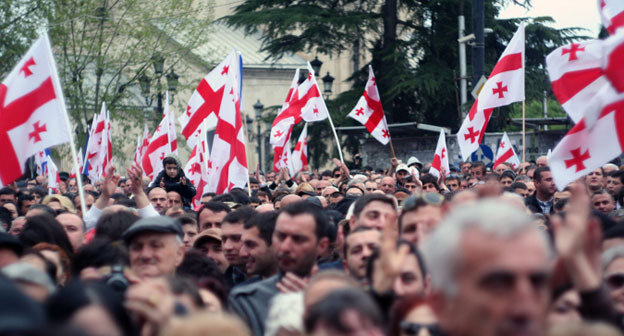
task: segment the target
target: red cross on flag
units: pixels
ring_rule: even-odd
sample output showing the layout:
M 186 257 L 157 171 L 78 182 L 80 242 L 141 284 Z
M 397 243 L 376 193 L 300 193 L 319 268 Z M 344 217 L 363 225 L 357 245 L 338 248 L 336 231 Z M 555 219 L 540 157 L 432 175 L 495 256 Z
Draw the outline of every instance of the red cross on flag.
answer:
M 307 123 L 306 123 L 292 152 L 292 162 L 294 173 L 301 171 L 308 165 L 308 158 L 307 137 L 308 133 L 307 128 Z
M 360 98 L 354 108 L 348 115 L 350 117 L 356 120 L 365 126 L 372 136 L 380 142 L 385 145 L 390 141 L 390 135 L 382 105 L 380 99 L 379 91 L 376 85 L 375 76 L 373 72 L 372 66 L 369 65 L 369 75 L 363 95 Z
M 598 0 L 598 7 L 601 18 L 602 23 L 604 27 L 608 30 L 610 34 L 614 34 L 618 28 L 624 26 L 624 2 L 620 0 Z
M 587 174 L 618 156 L 622 153 L 624 146 L 624 93 L 615 99 L 603 105 L 598 110 L 598 118 L 592 128 L 587 127 L 584 118 L 570 130 L 553 150 L 548 158 L 549 164 L 557 187 L 561 190 L 568 184 Z
M 163 113 L 163 117 L 159 125 L 153 134 L 142 158 L 142 165 L 145 175 L 152 179 L 163 169 L 163 165 L 162 161 L 167 155 L 172 153 L 172 143 L 171 145 L 169 126 L 171 125 L 170 121 L 171 113 Z
M 88 161 L 88 170 L 84 173 L 94 182 L 98 180 L 105 175 L 106 168 L 112 159 L 112 144 L 110 134 L 110 122 L 106 108 L 106 104 L 103 103 L 100 113 L 94 117 L 90 133 L 89 141 L 87 145 L 87 156 L 85 161 Z
M 608 80 L 603 74 L 602 66 L 603 52 L 603 42 L 599 40 L 588 40 L 573 43 L 557 48 L 546 57 L 546 65 L 552 85 L 553 91 L 559 102 L 574 122 L 578 123 L 588 110 L 595 111 L 591 106 L 595 104 L 592 100 L 596 94 L 608 84 Z
M 192 151 L 184 170 L 185 174 L 195 187 L 197 185 L 197 191 L 192 201 L 193 203 L 193 207 L 201 206 L 201 197 L 205 192 L 204 190 L 208 182 L 208 169 L 209 151 L 207 141 L 207 124 L 206 120 L 200 128 L 199 139 Z
M 315 76 L 314 71 L 308 62 L 308 75 L 306 79 L 293 90 L 292 84 L 287 98 L 287 102 L 284 103 L 282 109 L 273 122 L 270 137 L 270 143 L 275 146 L 281 144 L 285 139 L 290 137 L 292 126 L 304 120 L 308 122 L 320 121 L 326 119 L 329 114 L 317 82 Z
M 202 79 L 190 99 L 185 112 L 180 115 L 179 120 L 181 127 L 181 133 L 187 141 L 187 146 L 192 150 L 198 140 L 198 134 L 200 131 L 200 126 L 205 119 L 207 119 L 208 130 L 213 129 L 216 125 L 225 90 L 225 84 L 229 74 L 232 71 L 238 71 L 231 66 L 235 61 L 233 58 L 236 54 L 230 53 L 226 58 Z
M 288 168 L 291 176 L 294 175 L 294 170 L 292 164 L 290 149 L 290 135 L 295 122 L 295 117 L 290 115 L 286 115 L 291 102 L 294 98 L 294 94 L 297 90 L 300 71 L 297 69 L 291 83 L 291 85 L 286 98 L 275 120 L 281 119 L 277 122 L 273 122 L 274 128 L 277 127 L 274 134 L 272 128 L 271 133 L 270 142 L 273 148 L 274 154 L 273 168 L 276 173 L 282 168 Z M 283 113 L 285 118 L 281 118 Z
M 497 152 L 496 158 L 492 167 L 495 169 L 499 164 L 504 163 L 509 163 L 513 169 L 517 168 L 520 164 L 520 161 L 514 150 L 511 142 L 506 132 L 504 132 Z
M 496 64 L 488 79 L 482 88 L 478 96 L 457 134 L 457 138 L 462 158 L 465 160 L 477 149 L 485 133 L 486 128 L 494 108 L 510 104 L 514 102 L 521 101 L 525 99 L 524 80 L 524 54 L 525 50 L 524 35 L 524 23 L 521 23 L 517 31 Z
M 49 155 L 47 158 L 47 176 L 48 194 L 53 194 L 60 193 L 59 187 L 61 180 L 58 171 L 57 167 Z
M 429 173 L 440 179 L 441 173 L 444 170 L 446 176 L 450 175 L 450 171 L 448 157 L 448 152 L 446 144 L 445 135 L 444 131 L 440 129 L 440 133 L 435 152 Z
M 234 49 L 228 58 L 232 61 L 225 66 L 229 67 L 224 87 L 224 94 L 219 106 L 218 116 L 209 164 L 208 183 L 206 187 L 206 192 L 215 192 L 219 194 L 228 192 L 235 187 L 244 188 L 248 180 L 248 172 L 246 156 L 244 131 L 240 108 L 240 80 L 241 76 L 240 71 L 242 67 L 241 61 Z
M 135 152 L 134 161 L 134 165 L 141 167 L 142 158 L 149 144 L 150 139 L 149 132 L 147 125 L 145 125 L 143 135 L 139 135 L 137 141 L 137 146 Z
M 5 186 L 13 182 L 24 173 L 25 164 L 27 159 L 46 148 L 70 141 L 66 112 L 59 80 L 48 37 L 44 35 L 35 42 L 3 81 L 0 85 L 0 147 L 2 151 L 2 163 L 0 167 L 0 186 Z

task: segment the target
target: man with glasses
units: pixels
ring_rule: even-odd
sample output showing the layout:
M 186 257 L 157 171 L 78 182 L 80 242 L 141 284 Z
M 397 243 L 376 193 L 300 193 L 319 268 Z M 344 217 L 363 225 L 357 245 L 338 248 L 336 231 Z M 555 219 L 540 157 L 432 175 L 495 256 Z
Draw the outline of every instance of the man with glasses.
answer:
M 395 203 L 390 197 L 375 193 L 373 194 L 368 194 L 361 197 L 354 203 L 353 210 L 353 214 L 349 220 L 350 229 L 353 230 L 360 226 L 366 226 L 381 230 L 387 225 L 396 225 L 397 215 L 398 215 Z
M 426 192 L 416 196 L 411 196 L 404 201 L 403 206 L 399 220 L 399 230 L 400 238 L 413 244 L 418 245 L 428 233 L 432 231 L 443 218 L 443 211 L 442 206 L 444 201 L 444 197 L 438 193 L 432 193 Z

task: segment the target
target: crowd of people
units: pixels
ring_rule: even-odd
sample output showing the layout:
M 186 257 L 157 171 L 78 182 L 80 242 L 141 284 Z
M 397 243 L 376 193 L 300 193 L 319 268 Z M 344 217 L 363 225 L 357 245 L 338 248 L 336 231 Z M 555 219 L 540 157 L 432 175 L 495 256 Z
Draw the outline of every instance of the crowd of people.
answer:
M 558 192 L 545 156 L 514 168 L 504 163 L 491 168 L 482 162 L 462 162 L 438 178 L 428 173 L 430 166 L 411 156 L 405 163 L 393 158 L 389 166 L 376 169 L 358 163 L 348 166 L 334 159 L 334 170 L 314 171 L 307 168 L 291 177 L 287 170 L 250 173 L 248 189 L 235 188 L 224 194 L 207 193 L 198 195 L 174 156 L 164 158 L 162 171 L 151 182 L 137 166 L 118 173 L 112 165 L 95 184 L 85 178 L 81 199 L 76 179 L 62 172 L 58 193 L 49 194 L 45 177 L 24 178 L 0 190 L 0 335 L 409 335 L 428 336 L 589 335 L 621 335 L 624 330 L 624 205 L 624 168 L 610 162 Z M 201 205 L 192 206 L 195 196 L 200 196 Z

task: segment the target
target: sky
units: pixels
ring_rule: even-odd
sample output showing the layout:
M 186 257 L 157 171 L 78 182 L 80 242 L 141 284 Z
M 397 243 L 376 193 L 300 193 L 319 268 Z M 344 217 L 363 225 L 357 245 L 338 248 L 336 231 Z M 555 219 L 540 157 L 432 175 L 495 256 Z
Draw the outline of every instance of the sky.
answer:
M 533 6 L 528 11 L 520 6 L 514 5 L 509 5 L 501 10 L 500 18 L 551 16 L 556 20 L 554 27 L 559 28 L 573 27 L 575 26 L 590 29 L 585 34 L 591 37 L 597 37 L 600 30 L 600 18 L 598 12 L 596 0 L 532 0 Z

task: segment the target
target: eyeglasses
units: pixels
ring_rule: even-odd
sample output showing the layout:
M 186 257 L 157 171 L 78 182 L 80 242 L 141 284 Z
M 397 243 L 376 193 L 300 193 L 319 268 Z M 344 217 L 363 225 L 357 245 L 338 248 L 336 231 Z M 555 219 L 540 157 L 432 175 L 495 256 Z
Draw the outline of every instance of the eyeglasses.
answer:
M 442 334 L 437 324 L 425 324 L 403 321 L 399 324 L 402 334 L 412 336 L 418 335 L 421 329 L 426 328 L 431 336 L 441 336 Z
M 613 290 L 617 289 L 621 289 L 624 285 L 624 274 L 620 273 L 616 273 L 610 275 L 606 277 L 605 281 L 608 286 Z
M 419 195 L 413 195 L 404 200 L 402 209 L 405 213 L 405 211 L 409 211 L 417 207 L 422 205 L 418 200 L 422 200 L 425 204 L 439 206 L 444 202 L 444 198 L 441 194 L 437 193 L 429 192 L 425 192 Z

